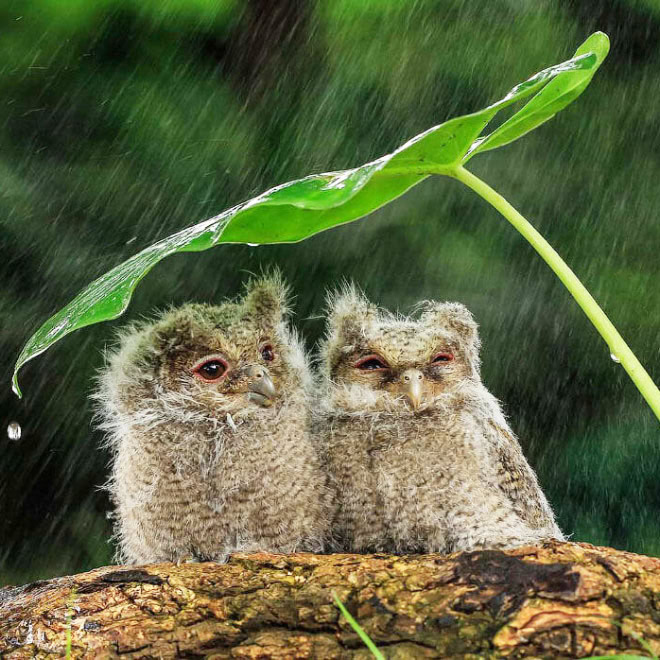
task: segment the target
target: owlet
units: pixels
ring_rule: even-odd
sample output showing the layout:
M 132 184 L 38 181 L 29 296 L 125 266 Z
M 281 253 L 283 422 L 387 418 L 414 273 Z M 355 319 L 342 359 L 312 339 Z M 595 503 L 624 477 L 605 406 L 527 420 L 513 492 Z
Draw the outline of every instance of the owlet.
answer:
M 122 334 L 119 348 L 109 356 L 95 396 L 113 455 L 112 472 L 108 487 L 114 504 L 118 559 L 131 564 L 192 558 L 221 560 L 234 551 L 322 551 L 329 533 L 331 496 L 310 432 L 311 375 L 304 350 L 294 331 L 287 326 L 287 291 L 277 276 L 249 283 L 244 299 L 219 305 L 191 304 L 167 312 L 153 322 L 131 327 Z
M 497 402 L 480 380 L 478 328 L 469 311 L 459 303 L 421 302 L 414 317 L 400 317 L 375 307 L 357 289 L 350 287 L 330 298 L 327 333 L 321 348 L 321 395 L 317 423 L 331 475 L 336 483 L 338 503 L 335 531 L 341 548 L 348 551 L 445 552 L 534 544 L 545 538 L 563 539 L 550 507 Z

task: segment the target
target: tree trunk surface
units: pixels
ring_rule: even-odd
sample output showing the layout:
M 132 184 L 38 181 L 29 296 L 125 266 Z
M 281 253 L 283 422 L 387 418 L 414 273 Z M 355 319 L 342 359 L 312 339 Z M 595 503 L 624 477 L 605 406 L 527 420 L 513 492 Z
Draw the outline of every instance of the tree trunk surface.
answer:
M 236 554 L 225 564 L 210 563 L 104 567 L 86 573 L 0 590 L 0 655 L 10 659 L 72 655 L 76 658 L 168 658 L 211 657 L 217 659 L 366 659 L 372 656 L 333 603 L 333 593 L 339 597 L 388 659 L 429 658 L 579 658 L 616 652 L 650 655 L 640 638 L 656 653 L 660 652 L 660 560 L 587 544 L 550 542 L 542 546 L 505 551 L 480 551 L 440 555 L 386 555 Z

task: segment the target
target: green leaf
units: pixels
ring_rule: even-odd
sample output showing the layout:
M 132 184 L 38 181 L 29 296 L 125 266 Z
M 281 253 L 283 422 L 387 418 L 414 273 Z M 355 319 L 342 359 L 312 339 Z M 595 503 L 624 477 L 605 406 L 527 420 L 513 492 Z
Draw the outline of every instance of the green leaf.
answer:
M 464 159 L 464 163 L 477 153 L 497 148 L 512 142 L 550 119 L 558 112 L 573 101 L 582 93 L 609 52 L 609 39 L 603 32 L 595 32 L 578 49 L 572 59 L 558 67 L 567 67 L 565 75 L 553 75 L 554 79 L 542 88 L 527 104 L 490 134 L 477 140 Z M 557 67 L 552 67 L 541 72 L 534 77 L 546 77 L 548 72 Z
M 46 321 L 28 341 L 18 358 L 13 375 L 13 390 L 20 397 L 17 375 L 22 366 L 68 334 L 85 326 L 118 317 L 124 312 L 138 283 L 159 261 L 174 253 L 202 251 L 222 243 L 247 243 L 256 244 L 297 242 L 325 230 L 363 217 L 398 197 L 431 174 L 452 175 L 471 155 L 510 142 L 545 121 L 576 97 L 586 86 L 607 53 L 608 39 L 603 33 L 595 33 L 578 50 L 574 58 L 544 70 L 514 88 L 499 101 L 478 112 L 449 120 L 414 137 L 392 153 L 354 169 L 313 175 L 275 187 L 210 219 L 176 233 L 147 248 L 94 281 L 66 306 Z M 535 96 L 517 113 L 485 139 L 478 137 L 495 115 L 504 108 L 537 92 Z

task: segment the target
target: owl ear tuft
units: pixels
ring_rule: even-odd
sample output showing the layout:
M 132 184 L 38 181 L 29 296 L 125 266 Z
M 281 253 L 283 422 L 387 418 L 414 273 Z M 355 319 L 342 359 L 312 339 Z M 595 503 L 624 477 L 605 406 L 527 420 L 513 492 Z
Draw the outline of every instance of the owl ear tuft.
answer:
M 247 282 L 244 303 L 246 315 L 267 325 L 275 325 L 291 312 L 288 305 L 290 297 L 289 288 L 278 271 Z
M 366 297 L 362 291 L 353 283 L 345 283 L 342 287 L 327 294 L 327 332 L 328 338 L 332 337 L 336 340 L 350 343 L 355 336 L 362 333 L 365 324 L 377 316 L 378 310 Z
M 417 310 L 421 312 L 420 322 L 425 325 L 430 325 L 441 328 L 445 328 L 457 336 L 459 342 L 465 349 L 468 360 L 477 373 L 479 366 L 479 357 L 480 341 L 478 333 L 478 326 L 471 312 L 461 303 L 449 302 L 424 301 L 418 305 Z
M 319 347 L 319 354 L 322 371 L 327 378 L 331 378 L 337 365 L 346 353 L 351 351 L 363 342 L 366 326 L 379 315 L 377 307 L 370 303 L 364 294 L 355 284 L 347 282 L 339 288 L 327 293 L 326 316 L 326 334 Z

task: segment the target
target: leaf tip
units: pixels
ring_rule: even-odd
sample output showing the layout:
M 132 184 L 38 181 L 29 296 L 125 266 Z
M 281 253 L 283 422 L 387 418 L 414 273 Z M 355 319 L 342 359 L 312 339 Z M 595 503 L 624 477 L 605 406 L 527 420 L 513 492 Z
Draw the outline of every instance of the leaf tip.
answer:
M 18 377 L 17 379 L 19 365 L 17 365 L 14 372 L 12 380 L 12 390 L 16 396 L 20 399 L 22 399 L 22 393 L 18 384 Z
M 608 54 L 610 47 L 610 40 L 607 34 L 601 31 L 597 31 L 592 35 L 598 42 L 601 48 L 603 58 Z
M 609 52 L 610 48 L 610 41 L 608 35 L 601 31 L 596 31 L 588 37 L 585 41 L 579 48 L 575 55 L 586 53 L 590 51 L 596 54 L 599 62 L 603 61 Z

